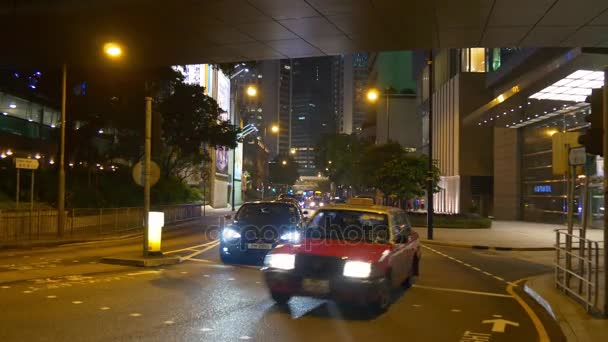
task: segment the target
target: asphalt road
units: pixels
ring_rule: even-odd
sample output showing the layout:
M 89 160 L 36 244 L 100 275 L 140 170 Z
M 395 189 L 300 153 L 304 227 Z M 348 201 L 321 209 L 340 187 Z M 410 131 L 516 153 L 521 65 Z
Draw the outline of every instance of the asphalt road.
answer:
M 260 272 L 256 267 L 223 265 L 219 262 L 217 244 L 204 227 L 217 222 L 216 217 L 184 225 L 166 234 L 163 250 L 184 256 L 189 259 L 179 265 L 151 269 L 99 264 L 100 257 L 140 250 L 139 239 L 36 250 L 0 251 L 0 341 L 238 341 L 243 340 L 272 341 L 537 341 L 542 335 L 553 341 L 563 340 L 559 327 L 543 309 L 524 294 L 519 279 L 551 271 L 548 267 L 514 256 L 513 252 L 482 252 L 459 248 L 424 246 L 421 273 L 414 287 L 395 293 L 393 305 L 381 316 L 372 316 L 360 310 L 340 307 L 331 302 L 306 298 L 293 298 L 287 310 L 276 306 L 267 294 Z

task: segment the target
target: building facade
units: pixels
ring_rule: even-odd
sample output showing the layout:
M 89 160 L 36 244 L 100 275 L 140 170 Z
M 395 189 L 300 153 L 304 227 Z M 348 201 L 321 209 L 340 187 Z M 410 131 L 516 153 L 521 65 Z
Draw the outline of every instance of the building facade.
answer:
M 475 212 L 501 219 L 561 223 L 565 222 L 567 209 L 566 180 L 563 174 L 554 174 L 553 134 L 560 132 L 582 132 L 589 126 L 585 118 L 589 113 L 589 105 L 584 101 L 593 89 L 603 85 L 602 67 L 608 63 L 607 56 L 590 49 L 495 49 L 473 48 L 469 49 L 436 51 L 434 55 L 435 64 L 433 104 L 433 152 L 442 172 L 441 191 L 435 199 L 437 211 L 460 213 Z M 580 184 L 587 177 L 593 177 L 590 186 L 590 222 L 597 222 L 604 216 L 599 180 L 603 175 L 597 172 L 598 159 L 589 155 L 586 167 L 579 175 Z M 428 68 L 421 73 L 421 108 L 423 112 L 428 108 Z M 582 192 L 584 188 L 578 184 L 574 211 L 578 219 L 582 218 Z

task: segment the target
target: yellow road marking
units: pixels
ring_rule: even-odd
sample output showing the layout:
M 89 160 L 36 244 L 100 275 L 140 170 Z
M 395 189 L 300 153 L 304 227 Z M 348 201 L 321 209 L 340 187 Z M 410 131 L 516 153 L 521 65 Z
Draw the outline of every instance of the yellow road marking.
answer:
M 496 293 L 487 292 L 475 291 L 460 289 L 447 288 L 428 286 L 414 284 L 413 287 L 417 288 L 433 290 L 448 292 L 454 292 L 459 293 L 479 295 L 497 297 L 508 298 L 512 298 L 512 295 L 511 295 Z
M 218 240 L 212 240 L 214 241 L 207 242 L 199 245 L 191 246 L 180 249 L 164 252 L 162 253 L 165 254 L 170 254 L 179 252 L 184 251 L 191 250 L 195 250 L 196 248 L 205 247 L 218 242 Z
M 544 326 L 539 318 L 533 310 L 513 289 L 514 286 L 518 286 L 518 284 L 527 278 L 524 278 L 511 283 L 507 286 L 506 290 L 520 305 L 528 315 L 532 321 L 535 328 L 539 336 L 539 342 L 549 342 L 550 339 Z
M 213 264 L 217 263 L 206 259 L 191 258 L 187 260 L 192 261 L 194 261 L 204 263 L 215 263 Z
M 214 243 L 214 244 L 208 246 L 203 249 L 193 253 L 184 257 L 183 260 L 188 260 L 211 249 L 216 247 L 219 245 L 219 241 L 217 239 Z

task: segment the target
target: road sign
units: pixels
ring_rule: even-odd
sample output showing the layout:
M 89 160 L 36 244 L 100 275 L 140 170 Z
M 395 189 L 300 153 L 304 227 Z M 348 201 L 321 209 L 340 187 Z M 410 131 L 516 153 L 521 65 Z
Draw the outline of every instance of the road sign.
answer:
M 497 332 L 504 333 L 507 325 L 511 325 L 517 327 L 519 326 L 519 323 L 506 320 L 499 318 L 500 319 L 484 320 L 481 322 L 484 324 L 492 324 L 492 332 Z
M 35 159 L 21 158 L 15 158 L 15 164 L 17 169 L 27 169 L 34 170 L 38 169 L 39 165 L 39 161 Z
M 586 161 L 586 154 L 585 147 L 580 146 L 582 147 L 579 147 L 571 148 L 569 152 L 569 165 L 574 166 L 576 166 L 585 165 Z
M 145 173 L 145 169 L 142 162 L 140 161 L 133 167 L 132 172 L 132 176 L 135 182 L 140 186 L 144 186 Z M 158 165 L 154 161 L 150 161 L 150 186 L 154 185 L 159 181 L 160 175 L 160 169 Z

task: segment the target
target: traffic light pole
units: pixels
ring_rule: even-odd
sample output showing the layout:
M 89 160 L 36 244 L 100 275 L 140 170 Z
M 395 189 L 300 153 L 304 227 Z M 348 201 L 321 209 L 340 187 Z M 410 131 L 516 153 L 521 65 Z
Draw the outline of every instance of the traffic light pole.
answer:
M 608 197 L 608 65 L 604 67 L 603 107 L 603 159 L 604 157 L 603 170 L 604 175 L 603 179 L 604 199 L 605 204 Z M 604 212 L 604 230 L 603 234 L 604 248 L 604 298 L 603 309 L 604 315 L 608 315 L 608 254 L 607 252 L 608 248 L 607 244 L 608 240 L 608 215 Z

